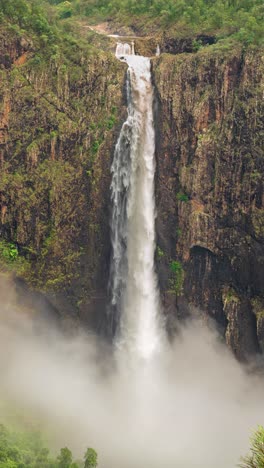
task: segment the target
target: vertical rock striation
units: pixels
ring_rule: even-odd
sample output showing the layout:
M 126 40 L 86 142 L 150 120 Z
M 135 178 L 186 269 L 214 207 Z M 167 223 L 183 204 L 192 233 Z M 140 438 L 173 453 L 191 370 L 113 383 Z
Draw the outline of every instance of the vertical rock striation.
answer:
M 0 62 L 1 66 L 0 103 L 0 271 L 12 270 L 32 288 L 44 292 L 63 315 L 68 314 L 81 318 L 96 326 L 107 297 L 106 287 L 108 280 L 108 260 L 110 252 L 109 197 L 111 157 L 123 110 L 122 84 L 124 75 L 124 65 L 120 63 L 109 53 L 100 51 L 85 43 L 78 44 L 70 38 L 52 48 L 40 47 L 1 25 L 0 32 Z
M 263 150 L 261 136 L 263 125 L 262 75 L 263 67 L 261 53 L 255 50 L 244 53 L 238 46 L 228 50 L 215 46 L 201 49 L 197 54 L 163 55 L 153 61 L 153 68 L 158 100 L 157 127 L 160 131 L 157 146 L 157 206 L 158 211 L 157 226 L 158 238 L 157 261 L 166 312 L 185 316 L 192 312 L 193 306 L 200 308 L 205 316 L 214 318 L 222 329 L 228 343 L 240 359 L 248 354 L 256 352 L 263 341 L 263 295 L 264 263 Z M 184 284 L 177 298 L 170 291 L 172 282 L 170 265 L 173 260 L 177 260 L 184 270 Z

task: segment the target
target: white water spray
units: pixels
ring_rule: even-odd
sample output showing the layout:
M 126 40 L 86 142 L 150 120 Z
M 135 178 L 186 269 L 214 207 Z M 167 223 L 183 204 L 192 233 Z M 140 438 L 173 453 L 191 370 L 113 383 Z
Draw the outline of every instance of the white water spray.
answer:
M 120 42 L 117 46 L 116 56 L 128 63 L 127 84 L 128 116 L 122 128 L 116 147 L 112 168 L 113 177 L 111 186 L 113 209 L 111 226 L 113 253 L 111 275 L 112 305 L 115 309 L 115 313 L 120 317 L 120 327 L 117 345 L 125 348 L 134 355 L 135 353 L 144 358 L 148 358 L 160 348 L 162 337 L 162 328 L 159 316 L 159 295 L 154 263 L 155 243 L 155 206 L 154 187 L 155 165 L 155 135 L 153 117 L 153 88 L 151 79 L 150 58 L 132 55 L 124 55 Z

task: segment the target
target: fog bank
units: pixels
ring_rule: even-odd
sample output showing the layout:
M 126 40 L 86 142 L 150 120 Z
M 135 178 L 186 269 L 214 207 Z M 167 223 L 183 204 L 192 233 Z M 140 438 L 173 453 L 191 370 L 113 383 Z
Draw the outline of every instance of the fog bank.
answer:
M 47 327 L 42 332 L 33 325 L 32 318 L 22 313 L 11 292 L 7 296 L 3 287 L 0 291 L 1 308 L 0 317 L 0 344 L 1 400 L 7 400 L 40 422 L 41 428 L 49 433 L 54 448 L 68 445 L 76 456 L 81 456 L 88 445 L 94 447 L 99 454 L 99 468 L 233 468 L 247 451 L 250 432 L 264 420 L 263 377 L 250 374 L 237 362 L 218 338 L 216 332 L 209 331 L 203 324 L 197 322 L 183 328 L 172 345 L 168 345 L 150 361 L 136 360 L 121 351 L 113 352 L 94 337 L 83 333 L 71 338 Z

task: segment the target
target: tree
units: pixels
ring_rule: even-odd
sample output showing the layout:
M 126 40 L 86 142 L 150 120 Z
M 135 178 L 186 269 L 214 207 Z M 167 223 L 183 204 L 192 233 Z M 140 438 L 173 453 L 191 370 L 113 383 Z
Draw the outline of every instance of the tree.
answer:
M 84 468 L 96 468 L 97 466 L 97 454 L 95 450 L 91 448 L 88 448 L 85 454 L 84 461 L 85 459 L 85 463 Z
M 66 447 L 60 450 L 60 454 L 57 458 L 58 462 L 58 467 L 61 468 L 70 468 L 70 467 L 72 463 L 72 454 L 70 450 Z
M 259 426 L 257 430 L 253 436 L 251 440 L 251 453 L 247 456 L 242 459 L 242 464 L 238 465 L 242 468 L 264 468 L 264 428 L 263 426 Z

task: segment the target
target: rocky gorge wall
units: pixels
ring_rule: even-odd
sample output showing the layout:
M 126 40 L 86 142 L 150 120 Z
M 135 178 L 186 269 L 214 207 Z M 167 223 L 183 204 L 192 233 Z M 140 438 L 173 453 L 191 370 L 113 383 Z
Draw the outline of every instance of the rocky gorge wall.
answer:
M 238 45 L 228 49 L 216 45 L 204 48 L 195 54 L 162 55 L 153 61 L 153 72 L 157 95 L 157 260 L 158 270 L 164 305 L 169 321 L 174 317 L 188 317 L 199 310 L 203 317 L 215 319 L 228 344 L 240 360 L 264 347 L 264 291 L 263 287 L 264 271 L 263 146 L 262 134 L 263 124 L 263 63 L 261 53 L 254 50 L 245 53 Z
M 197 52 L 181 53 L 189 41 L 180 44 L 169 43 L 165 53 L 153 60 L 153 80 L 156 91 L 155 109 L 157 142 L 156 151 L 157 169 L 156 173 L 157 239 L 156 262 L 162 298 L 169 329 L 177 328 L 177 320 L 199 314 L 206 320 L 214 319 L 228 344 L 240 360 L 264 348 L 264 294 L 263 289 L 264 265 L 263 157 L 261 135 L 263 113 L 261 84 L 263 69 L 261 53 L 253 49 L 246 52 L 236 44 L 232 47 L 210 44 Z M 97 330 L 104 327 L 107 304 L 110 249 L 110 168 L 114 145 L 126 113 L 124 94 L 125 65 L 117 61 L 113 54 L 70 39 L 60 46 L 47 51 L 43 45 L 35 44 L 31 37 L 18 35 L 14 30 L 0 30 L 0 163 L 1 167 L 0 180 L 0 274 L 15 274 L 20 280 L 19 287 L 39 291 L 47 304 L 71 327 L 80 321 Z M 135 43 L 138 50 L 148 47 L 155 50 L 156 41 Z
M 105 306 L 108 277 L 108 261 L 110 248 L 109 209 L 109 195 L 111 156 L 125 107 L 122 92 L 125 67 L 113 55 L 70 37 L 51 47 L 34 41 L 30 36 L 2 27 L 0 38 L 1 79 L 0 84 L 0 209 L 0 271 L 5 275 L 14 272 L 32 291 L 40 291 L 60 316 L 89 322 L 91 326 L 98 326 L 100 311 Z

